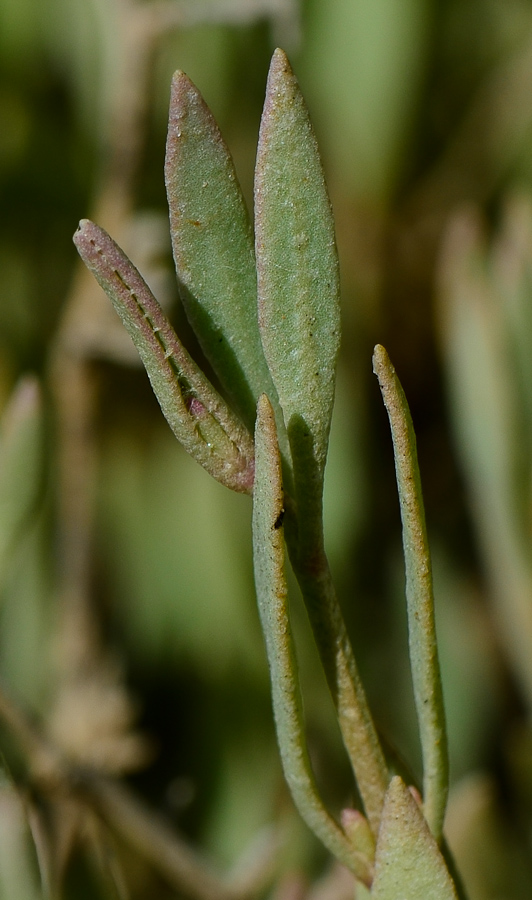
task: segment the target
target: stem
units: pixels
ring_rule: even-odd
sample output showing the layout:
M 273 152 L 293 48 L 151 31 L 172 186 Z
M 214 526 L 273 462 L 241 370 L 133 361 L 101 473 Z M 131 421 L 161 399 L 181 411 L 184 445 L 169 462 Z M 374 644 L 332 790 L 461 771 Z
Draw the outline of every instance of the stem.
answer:
M 253 514 L 253 539 L 255 578 L 260 617 L 265 639 L 270 670 L 275 720 L 284 773 L 296 805 L 304 820 L 329 850 L 361 880 L 367 884 L 371 883 L 371 870 L 367 860 L 353 848 L 344 832 L 325 808 L 316 785 L 307 750 L 297 666 L 289 617 L 287 588 L 284 570 L 284 545 L 283 530 L 284 502 L 281 475 L 281 463 L 275 425 L 275 416 L 268 398 L 263 394 L 259 400 L 256 429 L 256 469 Z
M 314 553 L 303 557 L 295 550 L 293 536 L 288 542 L 290 557 L 305 603 L 327 681 L 335 707 L 343 741 L 351 763 L 359 791 L 369 823 L 375 836 L 378 832 L 384 799 L 389 779 L 388 769 L 363 687 L 341 609 L 339 605 L 323 545 L 317 546 Z

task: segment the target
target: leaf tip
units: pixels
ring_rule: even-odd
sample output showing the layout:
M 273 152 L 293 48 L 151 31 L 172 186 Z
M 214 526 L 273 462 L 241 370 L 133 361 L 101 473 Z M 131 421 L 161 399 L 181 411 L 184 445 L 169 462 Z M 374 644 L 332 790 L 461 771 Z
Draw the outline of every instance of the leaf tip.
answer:
M 218 128 L 208 107 L 199 90 L 189 77 L 182 70 L 177 70 L 173 75 L 170 95 L 169 114 L 165 161 L 165 177 L 171 210 L 175 213 L 175 203 L 169 195 L 174 193 L 176 180 L 180 166 L 184 165 L 182 155 L 187 144 L 190 148 L 190 138 L 195 134 L 204 134 L 204 140 L 209 134 L 210 140 L 218 138 Z
M 84 252 L 89 249 L 91 242 L 100 231 L 96 225 L 89 219 L 81 219 L 73 236 L 73 241 L 80 255 L 84 258 Z
M 277 48 L 272 55 L 268 77 L 266 94 L 271 93 L 274 89 L 278 91 L 289 82 L 295 80 L 295 76 L 287 55 L 284 50 Z
M 280 48 L 276 48 L 272 56 L 271 65 L 277 68 L 281 67 L 291 69 L 287 54 L 284 50 Z
M 173 75 L 170 94 L 168 135 L 167 148 L 167 165 L 168 163 L 168 154 L 174 152 L 177 142 L 182 136 L 186 119 L 192 109 L 203 103 L 200 93 L 189 77 L 182 70 L 177 70 Z
M 183 103 L 187 96 L 192 91 L 197 94 L 197 89 L 189 77 L 181 70 L 176 70 L 172 78 L 170 95 L 171 97 L 171 106 L 175 106 Z
M 383 366 L 389 358 L 387 352 L 384 347 L 380 344 L 376 344 L 374 348 L 372 360 L 373 370 L 374 374 L 378 375 Z
M 257 403 L 257 408 L 256 429 L 262 430 L 267 434 L 276 436 L 275 415 L 270 399 L 266 393 L 262 393 L 259 397 Z
M 395 376 L 395 369 L 386 350 L 383 345 L 377 344 L 374 349 L 372 361 L 373 371 L 377 378 L 382 391 L 385 385 L 389 384 L 391 379 Z

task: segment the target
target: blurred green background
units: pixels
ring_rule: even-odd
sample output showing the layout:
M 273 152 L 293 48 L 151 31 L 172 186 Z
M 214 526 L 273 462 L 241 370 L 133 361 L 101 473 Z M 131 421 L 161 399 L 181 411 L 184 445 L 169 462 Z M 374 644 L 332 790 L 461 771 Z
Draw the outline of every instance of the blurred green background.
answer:
M 276 44 L 287 50 L 307 101 L 319 140 L 336 219 L 343 287 L 343 342 L 327 479 L 326 538 L 340 597 L 378 726 L 418 775 L 420 759 L 408 666 L 401 535 L 390 436 L 370 360 L 374 343 L 385 344 L 403 382 L 415 423 L 431 544 L 453 782 L 447 831 L 472 900 L 519 900 L 532 896 L 532 560 L 531 556 L 532 342 L 532 5 L 531 0 L 317 0 L 268 2 L 79 0 L 0 0 L 0 407 L 5 409 L 0 454 L 0 671 L 2 680 L 70 754 L 92 764 L 95 744 L 116 738 L 96 764 L 116 775 L 124 772 L 134 789 L 226 869 L 235 864 L 256 832 L 271 822 L 285 821 L 290 835 L 278 864 L 281 879 L 302 871 L 310 881 L 322 872 L 326 860 L 291 808 L 276 755 L 265 657 L 255 607 L 250 554 L 250 503 L 210 480 L 177 446 L 120 329 L 106 312 L 75 308 L 82 278 L 71 238 L 80 217 L 99 215 L 154 287 L 193 353 L 198 351 L 177 302 L 166 223 L 163 163 L 170 79 L 176 67 L 185 70 L 203 93 L 231 150 L 251 206 L 254 155 L 269 60 Z M 333 810 L 354 801 L 353 788 L 304 614 L 295 593 L 294 610 L 311 753 L 320 785 Z M 92 862 L 73 860 L 65 896 L 181 897 L 124 849 L 120 857 L 129 894 L 108 893 Z M 147 738 L 148 752 L 126 751 L 129 716 L 102 724 L 91 705 L 104 706 L 103 685 L 135 703 L 138 732 Z M 135 7 L 178 8 L 182 24 L 160 29 L 144 61 L 141 36 L 128 33 Z M 133 86 L 137 63 L 146 70 L 135 132 L 119 136 L 124 71 Z M 13 390 L 28 372 L 41 381 L 42 401 L 23 399 L 13 414 Z M 5 729 L 6 790 L 26 769 Z M 36 886 L 24 887 L 20 872 L 5 875 L 1 897 L 39 897 Z M 138 153 L 113 208 L 113 179 L 127 169 L 128 147 Z M 81 684 L 99 685 L 87 700 Z

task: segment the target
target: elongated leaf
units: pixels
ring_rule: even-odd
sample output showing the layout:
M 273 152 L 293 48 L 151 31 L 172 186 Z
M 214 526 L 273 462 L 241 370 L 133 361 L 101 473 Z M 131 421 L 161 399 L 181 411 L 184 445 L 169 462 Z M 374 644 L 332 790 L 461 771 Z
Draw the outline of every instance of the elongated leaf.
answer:
M 40 389 L 36 379 L 29 376 L 22 379 L 17 385 L 3 414 L 0 429 L 0 583 L 3 578 L 14 544 L 37 499 L 41 473 L 41 461 L 42 415 Z
M 44 900 L 35 866 L 35 848 L 31 839 L 27 816 L 27 805 L 14 788 L 2 774 L 0 788 L 0 898 L 12 900 Z
M 143 362 L 162 410 L 175 435 L 187 451 L 217 480 L 236 491 L 251 492 L 253 483 L 253 442 L 251 436 L 230 410 L 182 346 L 156 300 L 135 267 L 105 231 L 87 220 L 82 220 L 74 238 L 79 253 L 109 297 L 135 344 Z
M 173 251 L 180 291 L 187 314 L 205 353 L 225 389 L 248 427 L 253 428 L 258 396 L 264 391 L 275 398 L 275 391 L 264 356 L 258 328 L 256 275 L 252 228 L 231 156 L 212 115 L 199 92 L 185 74 L 178 71 L 173 77 L 165 170 Z
M 273 410 L 267 396 L 263 395 L 259 400 L 255 435 L 256 455 L 256 469 L 253 511 L 253 538 L 255 578 L 260 617 L 264 634 L 271 677 L 273 705 L 278 739 L 285 776 L 297 807 L 304 820 L 330 851 L 364 881 L 370 880 L 370 867 L 367 860 L 351 846 L 344 832 L 326 810 L 318 792 L 313 775 L 306 745 L 297 666 L 290 626 L 286 580 L 284 572 L 284 545 L 283 528 L 284 502 L 281 475 L 281 465 Z
M 524 480 L 519 468 L 528 451 L 522 438 L 524 407 L 519 404 L 519 387 L 516 378 L 517 347 L 512 347 L 502 305 L 495 291 L 496 285 L 490 277 L 487 250 L 477 215 L 469 211 L 457 214 L 451 222 L 444 242 L 440 275 L 440 310 L 448 389 L 457 446 L 475 518 L 478 537 L 497 617 L 497 630 L 528 706 L 532 711 L 532 620 L 529 498 L 523 490 Z M 521 322 L 524 339 L 529 336 L 525 325 Z
M 457 900 L 457 894 L 440 851 L 414 798 L 398 775 L 391 780 L 386 796 L 376 851 L 375 877 L 371 893 L 372 900 Z
M 292 456 L 297 527 L 292 527 L 292 506 L 287 513 L 287 538 L 291 560 L 304 598 L 344 740 L 371 827 L 376 834 L 388 779 L 386 764 L 371 717 L 331 577 L 323 545 L 322 504 L 323 479 L 334 393 L 335 371 L 340 335 L 338 269 L 331 210 L 316 142 L 302 95 L 284 52 L 276 50 L 271 63 L 258 146 L 255 187 L 256 245 L 260 330 L 265 353 L 277 390 L 288 432 Z
M 298 84 L 284 52 L 276 49 L 271 63 L 258 146 L 255 183 L 255 220 L 260 330 L 265 353 L 280 400 L 301 488 L 298 495 L 298 503 L 320 503 L 334 393 L 335 369 L 340 337 L 339 280 L 333 221 L 316 140 Z
M 424 813 L 432 832 L 439 842 L 441 836 L 448 791 L 448 759 L 445 717 L 435 628 L 431 562 L 426 527 L 415 435 L 406 397 L 386 351 L 380 344 L 374 350 L 373 367 L 378 379 L 391 426 L 403 530 L 410 656 L 416 709 L 419 725 L 423 759 Z

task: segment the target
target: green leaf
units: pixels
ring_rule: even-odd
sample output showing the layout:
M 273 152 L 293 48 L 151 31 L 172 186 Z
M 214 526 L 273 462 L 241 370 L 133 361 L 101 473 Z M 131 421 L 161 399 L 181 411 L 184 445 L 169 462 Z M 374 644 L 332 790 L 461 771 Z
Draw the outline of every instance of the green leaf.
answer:
M 287 589 L 284 567 L 284 540 L 283 531 L 284 501 L 281 471 L 281 462 L 277 439 L 274 413 L 267 396 L 263 395 L 259 400 L 255 435 L 256 457 L 256 472 L 253 499 L 253 538 L 255 579 L 259 610 L 265 641 L 270 671 L 275 722 L 284 773 L 296 805 L 303 819 L 331 852 L 354 872 L 360 880 L 369 882 L 371 870 L 368 860 L 351 845 L 345 833 L 325 809 L 314 780 L 306 744 L 297 665 L 289 617 Z
M 456 891 L 440 851 L 414 798 L 398 775 L 391 780 L 386 796 L 376 850 L 375 877 L 371 893 L 372 900 L 457 900 Z
M 264 391 L 275 398 L 275 391 L 264 356 L 258 326 L 256 273 L 252 229 L 231 156 L 211 113 L 197 89 L 184 73 L 177 71 L 173 77 L 165 169 L 173 251 L 180 292 L 187 315 L 205 353 L 225 390 L 248 427 L 253 428 L 258 396 Z
M 250 493 L 253 485 L 254 454 L 252 437 L 230 410 L 183 347 L 150 290 L 131 262 L 104 230 L 87 220 L 82 220 L 74 238 L 79 253 L 110 299 L 139 352 L 164 415 L 177 438 L 186 450 L 216 479 L 233 490 Z
M 293 466 L 294 496 L 289 492 L 286 521 L 287 540 L 291 561 L 303 595 L 345 743 L 371 827 L 376 834 L 388 779 L 386 765 L 364 694 L 324 550 L 322 515 L 323 478 L 327 452 L 340 336 L 339 279 L 332 215 L 317 145 L 299 87 L 284 52 L 277 49 L 271 63 L 258 146 L 255 187 L 256 241 L 260 330 L 265 353 L 279 397 L 288 432 Z
M 307 504 L 313 517 L 320 516 L 322 488 L 334 394 L 336 363 L 340 338 L 339 280 L 333 221 L 317 144 L 299 86 L 284 52 L 276 49 L 271 63 L 258 146 L 255 183 L 255 224 L 260 328 L 265 354 L 277 391 L 287 427 L 293 458 L 297 497 L 301 512 L 300 526 L 305 523 Z
M 414 430 L 406 397 L 386 351 L 380 344 L 374 350 L 373 365 L 389 417 L 394 448 L 395 464 L 403 530 L 410 657 L 415 701 L 420 733 L 423 763 L 424 814 L 434 836 L 439 841 L 441 837 L 448 792 L 448 757 L 446 727 L 435 627 L 432 572 Z
M 27 376 L 18 383 L 3 414 L 0 429 L 0 581 L 2 580 L 16 541 L 37 500 L 41 476 L 42 405 L 39 385 L 35 378 Z
M 305 37 L 298 60 L 299 71 L 304 72 L 305 84 L 320 117 L 320 129 L 331 166 L 339 178 L 345 197 L 362 204 L 365 209 L 386 209 L 400 183 L 406 143 L 423 81 L 430 37 L 429 5 L 423 0 L 372 0 L 368 3 L 357 0 L 335 0 L 335 3 L 313 3 L 305 15 Z
M 532 625 L 529 490 L 529 450 L 523 437 L 523 427 L 530 427 L 524 405 L 520 404 L 517 368 L 519 353 L 510 336 L 502 302 L 491 272 L 492 259 L 488 256 L 481 224 L 476 213 L 462 210 L 450 223 L 443 250 L 439 284 L 441 329 L 452 418 L 458 451 L 469 494 L 481 551 L 498 622 L 498 634 L 527 703 L 528 709 L 532 709 Z M 520 323 L 524 338 L 528 337 L 527 327 Z M 520 240 L 524 240 L 525 227 L 520 227 Z M 516 263 L 512 261 L 511 270 L 518 271 Z M 509 285 L 503 290 L 508 295 Z
M 30 823 L 32 817 L 31 802 L 27 797 L 21 796 L 2 770 L 0 774 L 0 833 L 2 837 L 0 844 L 0 898 L 12 900 L 44 900 L 52 895 L 42 889 L 36 865 L 36 854 L 37 848 L 32 838 Z M 45 883 L 44 872 L 41 872 L 41 880 Z

